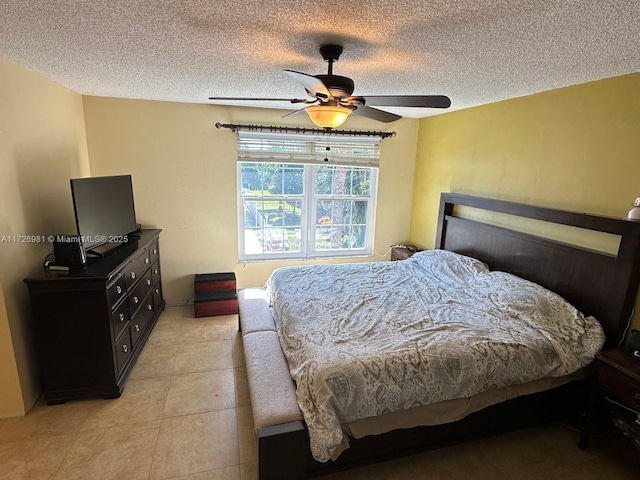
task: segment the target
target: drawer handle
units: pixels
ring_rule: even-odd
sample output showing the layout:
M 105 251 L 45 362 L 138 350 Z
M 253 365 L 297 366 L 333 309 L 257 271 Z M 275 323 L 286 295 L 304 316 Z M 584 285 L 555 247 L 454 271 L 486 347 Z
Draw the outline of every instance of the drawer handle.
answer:
M 151 304 L 148 304 L 147 307 L 148 310 L 151 311 L 152 311 L 153 308 Z
M 144 263 L 147 264 L 149 264 L 149 258 L 147 257 L 144 258 Z
M 137 278 L 136 277 L 136 276 L 135 272 L 131 272 L 130 274 L 130 278 L 133 279 Z
M 138 324 L 137 323 L 134 327 L 134 330 L 137 332 L 141 331 L 140 330 L 140 328 Z
M 156 267 L 154 270 L 154 274 L 156 274 L 156 276 L 159 272 L 159 271 Z
M 116 286 L 116 290 L 115 288 L 117 294 L 121 294 L 122 293 L 122 289 L 121 286 L 117 285 L 119 286 Z
M 124 323 L 125 317 L 123 313 L 120 313 L 119 315 L 119 319 L 122 323 L 123 321 Z
M 152 282 L 151 281 L 150 279 L 147 279 L 147 285 L 150 286 Z
M 155 291 L 156 294 L 160 294 L 160 292 L 159 288 L 156 288 Z
M 123 353 L 127 353 L 128 351 L 128 346 L 125 344 L 123 344 L 122 347 L 122 351 Z
M 133 296 L 133 298 L 132 298 L 134 303 L 137 304 L 139 302 L 139 298 L 137 296 Z
M 157 250 L 156 248 L 153 248 L 152 252 L 155 256 L 156 255 L 158 251 Z

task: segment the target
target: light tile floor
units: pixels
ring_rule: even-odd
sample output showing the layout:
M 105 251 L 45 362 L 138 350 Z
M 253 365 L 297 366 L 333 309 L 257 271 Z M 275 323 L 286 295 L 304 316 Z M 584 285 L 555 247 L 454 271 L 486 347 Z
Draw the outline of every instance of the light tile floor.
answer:
M 24 417 L 0 420 L 0 479 L 102 480 L 109 479 L 257 480 L 257 454 L 243 352 L 235 315 L 195 319 L 192 307 L 169 307 L 163 313 L 131 373 L 121 397 L 113 400 L 95 399 L 50 406 L 41 401 Z M 587 480 L 640 478 L 639 472 L 633 470 L 611 452 L 607 445 L 597 441 L 586 452 L 576 448 L 577 433 L 560 424 L 543 428 L 523 430 L 322 477 L 326 480 L 504 479 L 572 479 Z

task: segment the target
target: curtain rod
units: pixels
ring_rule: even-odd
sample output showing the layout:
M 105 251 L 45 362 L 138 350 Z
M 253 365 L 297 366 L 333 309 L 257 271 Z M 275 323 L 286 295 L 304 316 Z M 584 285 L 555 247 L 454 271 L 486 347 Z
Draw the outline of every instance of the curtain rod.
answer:
M 350 130 L 339 130 L 297 127 L 273 126 L 238 124 L 225 124 L 218 122 L 214 125 L 218 128 L 227 128 L 234 132 L 243 131 L 263 132 L 274 133 L 299 134 L 326 135 L 357 136 L 379 137 L 383 139 L 395 136 L 396 132 Z

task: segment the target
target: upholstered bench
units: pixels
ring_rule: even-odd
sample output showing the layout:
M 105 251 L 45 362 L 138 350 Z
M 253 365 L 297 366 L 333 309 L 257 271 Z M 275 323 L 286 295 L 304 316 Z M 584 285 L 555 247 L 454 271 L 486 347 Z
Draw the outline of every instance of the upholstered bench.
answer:
M 238 291 L 237 296 L 238 300 L 240 328 L 243 336 L 249 333 L 261 331 L 277 331 L 274 323 L 266 292 L 261 288 L 246 288 Z
M 267 296 L 262 288 L 249 288 L 238 291 L 239 319 L 243 342 L 245 359 L 254 423 L 257 432 L 259 462 L 261 470 L 270 464 L 269 459 L 282 458 L 283 450 L 287 450 L 287 446 L 283 444 L 283 434 L 291 433 L 291 452 L 299 447 L 300 442 L 310 442 L 303 428 L 303 415 L 298 406 L 294 382 L 290 376 L 288 366 L 280 345 Z M 272 478 L 278 478 L 272 464 L 269 468 Z M 278 443 L 270 441 L 273 436 L 278 436 Z

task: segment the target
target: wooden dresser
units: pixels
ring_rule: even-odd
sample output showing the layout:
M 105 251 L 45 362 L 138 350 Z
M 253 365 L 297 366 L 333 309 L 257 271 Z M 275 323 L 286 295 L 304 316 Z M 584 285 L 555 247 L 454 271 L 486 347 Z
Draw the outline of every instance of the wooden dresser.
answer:
M 48 404 L 60 403 L 73 398 L 93 397 L 116 398 L 122 393 L 125 381 L 165 305 L 162 294 L 159 241 L 160 229 L 141 230 L 139 237 L 101 259 L 90 262 L 87 269 L 77 273 L 44 272 L 25 279 L 30 293 L 36 343 L 43 383 L 44 396 Z

